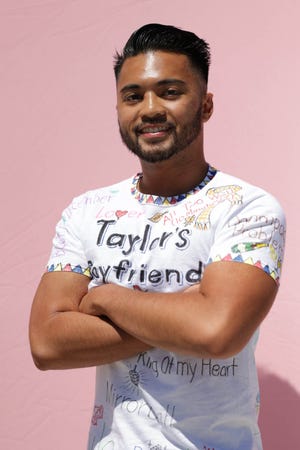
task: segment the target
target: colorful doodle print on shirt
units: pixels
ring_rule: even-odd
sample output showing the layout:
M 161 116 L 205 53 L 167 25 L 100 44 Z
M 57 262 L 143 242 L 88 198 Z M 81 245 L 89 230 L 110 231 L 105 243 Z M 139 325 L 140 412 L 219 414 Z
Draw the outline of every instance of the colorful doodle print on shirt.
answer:
M 219 204 L 228 201 L 231 208 L 234 205 L 242 204 L 242 197 L 239 192 L 242 188 L 237 185 L 229 185 L 209 189 L 206 193 L 207 198 L 209 199 L 209 203 L 200 204 L 198 198 L 196 202 L 198 207 L 192 204 L 188 207 L 189 203 L 186 204 L 186 214 L 183 220 L 184 226 L 193 225 L 196 229 L 203 230 L 208 230 L 211 225 L 210 217 L 212 212 Z M 174 215 L 174 211 L 165 211 L 156 213 L 148 219 L 156 224 L 164 218 L 164 224 L 171 220 L 166 218 L 169 215 Z M 174 216 L 172 223 L 174 226 Z
M 260 214 L 255 214 L 248 216 L 241 216 L 238 214 L 228 222 L 228 230 L 230 230 L 232 238 L 240 239 L 241 237 L 245 240 L 236 244 L 231 247 L 231 252 L 225 255 L 220 254 L 214 257 L 213 261 L 219 261 L 221 260 L 242 262 L 259 267 L 267 273 L 277 282 L 279 282 L 279 276 L 281 271 L 284 252 L 285 236 L 285 225 L 276 217 Z M 254 251 L 261 249 L 265 247 L 272 265 L 264 264 L 259 260 L 255 259 L 254 255 Z M 249 252 L 250 256 L 246 256 Z

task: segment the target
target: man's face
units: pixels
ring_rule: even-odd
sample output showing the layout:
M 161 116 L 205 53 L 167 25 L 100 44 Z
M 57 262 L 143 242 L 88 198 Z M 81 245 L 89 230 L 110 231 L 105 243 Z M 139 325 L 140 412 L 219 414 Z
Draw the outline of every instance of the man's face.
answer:
M 150 162 L 158 162 L 168 159 L 191 145 L 198 146 L 202 128 L 202 103 L 205 96 L 205 84 L 192 67 L 186 55 L 157 51 L 151 52 L 128 58 L 123 64 L 117 84 L 117 105 L 120 133 L 123 141 L 130 150 L 142 160 Z

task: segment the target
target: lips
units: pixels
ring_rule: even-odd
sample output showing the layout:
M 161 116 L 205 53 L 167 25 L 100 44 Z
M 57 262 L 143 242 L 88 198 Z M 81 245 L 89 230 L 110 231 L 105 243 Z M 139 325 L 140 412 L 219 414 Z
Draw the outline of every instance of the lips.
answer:
M 143 126 L 137 127 L 137 134 L 146 138 L 158 138 L 166 136 L 166 135 L 175 127 L 169 124 L 159 125 L 152 125 L 148 124 Z
M 143 127 L 140 131 L 139 129 L 139 133 L 155 133 L 163 131 L 168 131 L 169 129 L 169 127 L 163 126 L 146 126 L 148 127 Z

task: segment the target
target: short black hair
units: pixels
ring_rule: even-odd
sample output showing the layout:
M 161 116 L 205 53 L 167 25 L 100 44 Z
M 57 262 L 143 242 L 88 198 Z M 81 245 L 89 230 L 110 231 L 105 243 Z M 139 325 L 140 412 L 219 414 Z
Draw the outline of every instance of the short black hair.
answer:
M 199 73 L 207 84 L 210 61 L 210 50 L 207 42 L 191 32 L 180 29 L 170 25 L 152 23 L 143 26 L 131 34 L 120 55 L 117 51 L 114 58 L 114 69 L 116 80 L 117 80 L 123 65 L 126 59 L 150 51 L 163 51 L 186 55 L 189 59 L 192 65 Z

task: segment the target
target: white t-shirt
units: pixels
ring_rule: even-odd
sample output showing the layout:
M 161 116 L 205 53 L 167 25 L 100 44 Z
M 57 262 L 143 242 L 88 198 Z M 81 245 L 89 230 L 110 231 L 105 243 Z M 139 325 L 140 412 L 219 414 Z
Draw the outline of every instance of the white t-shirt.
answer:
M 93 190 L 75 198 L 58 223 L 51 256 L 48 265 L 48 271 L 74 271 L 91 277 L 90 288 L 109 282 L 144 291 L 171 292 L 180 291 L 200 281 L 206 266 L 216 261 L 233 261 L 257 266 L 270 275 L 275 281 L 279 280 L 284 248 L 285 220 L 281 207 L 275 199 L 263 190 L 209 167 L 206 177 L 200 185 L 186 194 L 167 198 L 142 194 L 136 189 L 139 176 L 102 189 Z M 259 405 L 259 393 L 254 356 L 257 331 L 244 349 L 233 357 L 222 360 L 189 357 L 159 349 L 154 349 L 125 360 L 97 367 L 95 401 L 91 423 L 88 450 L 174 450 L 261 450 L 262 446 L 257 421 Z

